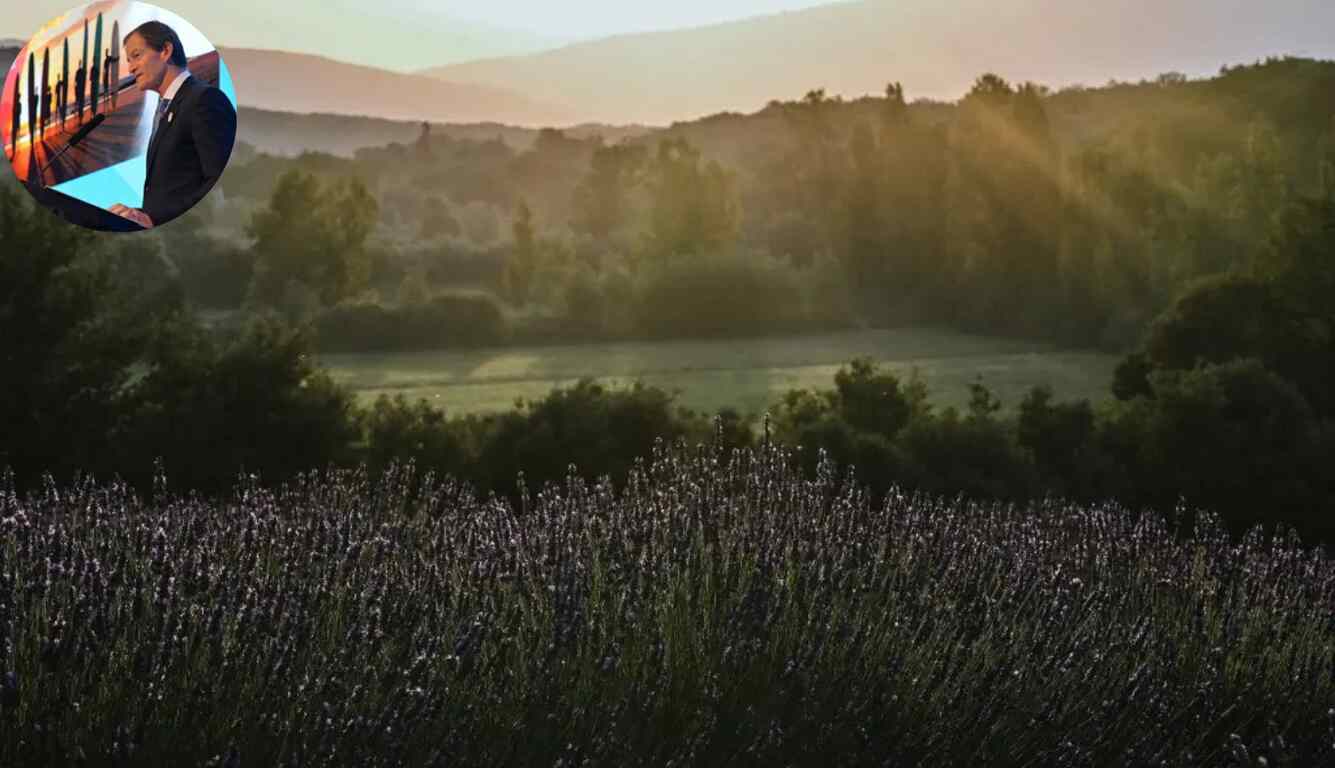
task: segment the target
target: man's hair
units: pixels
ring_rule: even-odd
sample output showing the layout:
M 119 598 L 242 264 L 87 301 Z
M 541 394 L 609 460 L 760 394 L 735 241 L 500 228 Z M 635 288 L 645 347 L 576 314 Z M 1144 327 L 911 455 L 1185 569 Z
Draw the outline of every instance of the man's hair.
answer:
M 126 41 L 131 35 L 139 34 L 149 48 L 158 52 L 164 51 L 167 42 L 172 43 L 173 51 L 169 63 L 177 67 L 186 68 L 188 62 L 183 46 L 177 33 L 169 26 L 159 21 L 149 21 L 134 29 L 125 37 Z

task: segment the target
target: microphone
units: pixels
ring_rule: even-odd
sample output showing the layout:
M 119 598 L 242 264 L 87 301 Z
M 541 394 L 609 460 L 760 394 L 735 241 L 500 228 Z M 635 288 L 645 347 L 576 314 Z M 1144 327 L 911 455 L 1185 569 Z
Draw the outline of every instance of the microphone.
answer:
M 67 144 L 68 147 L 73 147 L 83 140 L 89 133 L 103 122 L 106 118 L 106 113 L 98 113 L 86 124 L 79 129 L 70 139 Z
M 38 172 L 38 179 L 41 180 L 50 166 L 72 147 L 78 144 L 106 119 L 106 113 L 99 113 L 95 115 L 72 136 L 64 147 L 51 158 Z

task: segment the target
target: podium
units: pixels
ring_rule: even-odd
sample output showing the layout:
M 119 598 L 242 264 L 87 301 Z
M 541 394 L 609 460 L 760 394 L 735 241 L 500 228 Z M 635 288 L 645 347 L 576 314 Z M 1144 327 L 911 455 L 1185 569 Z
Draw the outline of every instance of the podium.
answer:
M 51 211 L 58 217 L 70 223 L 96 230 L 118 232 L 129 232 L 144 231 L 143 227 L 131 220 L 46 187 L 29 183 L 27 188 L 37 202 Z

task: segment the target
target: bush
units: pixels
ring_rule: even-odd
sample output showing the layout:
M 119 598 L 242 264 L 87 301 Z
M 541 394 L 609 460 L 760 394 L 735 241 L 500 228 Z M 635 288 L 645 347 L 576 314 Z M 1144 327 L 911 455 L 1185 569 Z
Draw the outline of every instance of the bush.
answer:
M 1152 324 L 1143 347 L 1147 362 L 1156 369 L 1190 370 L 1202 363 L 1220 364 L 1244 358 L 1256 358 L 1271 370 L 1294 383 L 1319 412 L 1330 413 L 1331 389 L 1335 382 L 1329 362 L 1330 335 L 1288 303 L 1275 285 L 1232 274 L 1200 281 Z
M 483 346 L 501 343 L 506 339 L 508 329 L 500 307 L 490 297 L 479 295 L 446 295 L 436 297 L 424 303 L 393 308 L 373 303 L 339 305 L 321 314 L 317 322 L 318 346 L 322 352 L 373 352 L 410 349 L 430 349 Z
M 587 378 L 567 389 L 555 389 L 546 398 L 493 418 L 480 454 L 475 476 L 483 488 L 510 492 L 520 471 L 524 472 L 531 490 L 540 489 L 545 482 L 563 479 L 571 465 L 585 477 L 609 476 L 618 481 L 623 481 L 636 457 L 648 454 L 656 439 L 673 440 L 694 431 L 673 404 L 673 396 L 660 389 L 636 383 L 632 388 L 609 390 Z
M 961 494 L 967 498 L 981 500 L 1026 501 L 1035 495 L 1036 487 L 1032 464 L 1019 448 L 1004 422 L 972 415 L 964 418 L 953 408 L 946 408 L 939 416 L 914 420 L 903 430 L 897 443 L 902 455 L 903 485 L 911 489 L 949 497 Z
M 651 272 L 643 281 L 636 295 L 635 320 L 639 332 L 651 337 L 717 337 L 772 334 L 801 331 L 807 324 L 801 294 L 792 276 L 776 265 L 738 257 L 681 259 Z
M 840 414 L 844 421 L 855 428 L 892 439 L 908 422 L 913 412 L 913 404 L 907 394 L 901 391 L 898 378 L 891 374 L 879 373 L 875 365 L 868 359 L 853 360 L 848 368 L 842 368 L 834 375 Z
M 202 308 L 231 309 L 240 307 L 245 300 L 253 277 L 254 262 L 253 255 L 244 249 L 208 236 L 198 236 L 191 245 L 173 248 L 169 255 L 180 271 L 183 287 L 189 300 Z
M 606 297 L 594 273 L 588 268 L 577 269 L 566 284 L 564 294 L 566 331 L 572 336 L 580 338 L 598 338 L 608 334 L 608 311 Z
M 1142 425 L 1138 451 L 1131 459 L 1139 487 L 1159 493 L 1159 505 L 1168 505 L 1180 496 L 1187 504 L 1217 511 L 1236 531 L 1260 522 L 1289 521 L 1312 533 L 1333 528 L 1326 519 L 1332 504 L 1327 478 L 1329 456 L 1321 456 L 1321 431 L 1306 400 L 1294 386 L 1270 371 L 1254 358 L 1218 365 L 1206 365 L 1187 371 L 1158 371 L 1150 376 L 1154 396 L 1133 401 L 1131 418 Z
M 349 460 L 349 448 L 357 433 L 353 398 L 313 364 L 307 336 L 272 320 L 258 320 L 233 337 L 219 342 L 194 325 L 182 324 L 160 340 L 148 360 L 148 371 L 129 393 L 128 417 L 116 432 L 117 455 L 110 462 L 144 488 L 154 460 L 161 457 L 167 471 L 183 488 L 210 494 L 230 488 L 239 471 L 258 472 L 271 481 L 278 482 L 307 469 Z
M 470 456 L 464 430 L 451 423 L 443 410 L 432 408 L 424 399 L 410 405 L 401 393 L 392 398 L 381 394 L 371 408 L 361 413 L 366 444 L 365 458 L 373 471 L 382 471 L 395 462 L 415 461 L 422 469 L 460 476 L 465 474 Z
M 1096 426 L 1094 412 L 1088 401 L 1052 404 L 1052 390 L 1048 387 L 1034 387 L 1020 404 L 1017 422 L 1017 442 L 1032 454 L 1045 488 L 1065 497 L 1093 501 L 1098 497 L 1086 493 L 1098 484 L 1094 475 L 1100 462 L 1095 450 Z

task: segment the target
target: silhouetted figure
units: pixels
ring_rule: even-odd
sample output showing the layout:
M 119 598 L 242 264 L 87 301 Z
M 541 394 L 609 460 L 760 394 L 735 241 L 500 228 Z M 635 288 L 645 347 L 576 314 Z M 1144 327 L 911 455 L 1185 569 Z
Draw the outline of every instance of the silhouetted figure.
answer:
M 70 68 L 69 40 L 67 36 L 63 41 L 61 69 L 57 85 L 56 102 L 60 117 L 60 123 L 61 131 L 65 130 L 66 109 L 68 101 L 69 80 Z
M 90 99 L 90 110 L 93 115 L 100 113 L 99 87 L 101 80 L 101 64 L 102 58 L 98 55 L 97 50 L 102 47 L 103 35 L 103 13 L 99 13 L 96 20 L 95 35 L 91 46 L 90 71 L 88 83 L 91 94 Z
M 80 122 L 81 126 L 83 122 L 83 108 L 82 104 L 88 83 L 87 80 L 87 64 L 89 60 L 89 27 L 88 20 L 85 18 L 83 31 L 82 50 L 80 60 L 78 75 L 76 78 L 78 85 L 78 93 Z
M 30 140 L 30 148 L 37 134 L 36 126 L 39 111 L 38 104 L 38 97 L 36 89 L 35 56 L 30 54 L 28 62 L 28 85 L 26 102 L 28 121 L 28 129 Z M 30 152 L 30 157 L 34 153 Z
M 42 125 L 41 130 L 43 141 L 45 137 L 45 132 L 51 121 L 52 109 L 51 111 L 53 94 L 51 87 L 47 85 L 44 90 L 41 106 L 41 121 Z
M 82 58 L 75 74 L 75 88 L 76 110 L 78 114 L 80 126 L 83 124 L 83 105 L 85 93 L 87 75 L 83 59 Z
M 12 112 L 11 149 L 10 159 L 13 160 L 17 155 L 18 134 L 21 126 L 21 92 L 19 83 L 20 77 L 15 77 Z
M 41 135 L 45 137 L 46 127 L 50 124 L 51 112 L 50 47 L 47 47 L 43 52 L 41 71 L 41 77 L 37 89 L 34 104 L 40 113 Z
M 101 73 L 100 59 L 94 50 L 88 82 L 90 92 L 89 105 L 90 112 L 93 116 L 98 113 L 99 89 Z
M 111 77 L 111 72 L 112 58 L 108 47 L 106 55 L 103 61 L 103 83 L 102 88 L 104 96 L 104 101 L 109 100 L 112 94 L 114 82 Z

